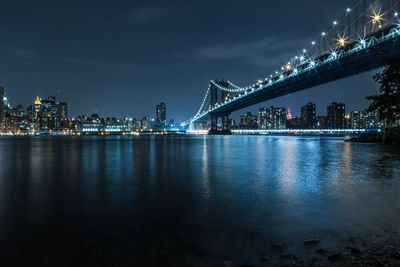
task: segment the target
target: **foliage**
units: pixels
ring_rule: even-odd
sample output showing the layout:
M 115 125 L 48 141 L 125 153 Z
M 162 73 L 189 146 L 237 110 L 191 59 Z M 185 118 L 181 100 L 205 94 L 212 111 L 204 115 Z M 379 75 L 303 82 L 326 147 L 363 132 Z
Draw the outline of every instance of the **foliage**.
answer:
M 367 97 L 367 99 L 372 101 L 368 109 L 370 112 L 377 111 L 379 115 L 380 120 L 384 121 L 387 126 L 391 125 L 400 119 L 400 59 L 396 59 L 389 62 L 382 72 L 374 75 L 373 79 L 380 84 L 380 94 Z

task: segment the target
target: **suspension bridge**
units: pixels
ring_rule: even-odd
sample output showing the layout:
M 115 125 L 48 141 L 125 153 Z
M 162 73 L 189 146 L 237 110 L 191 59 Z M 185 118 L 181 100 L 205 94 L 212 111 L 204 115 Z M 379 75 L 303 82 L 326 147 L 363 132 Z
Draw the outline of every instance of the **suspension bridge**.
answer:
M 332 22 L 326 30 L 322 31 L 295 55 L 282 65 L 273 73 L 251 85 L 245 86 L 239 86 L 229 80 L 225 81 L 211 80 L 209 84 L 202 102 L 198 111 L 191 119 L 183 124 L 186 127 L 194 128 L 195 123 L 209 123 L 210 133 L 229 132 L 229 116 L 232 112 L 272 99 L 358 74 L 376 69 L 387 65 L 390 60 L 400 57 L 400 0 L 360 0 L 354 6 L 346 8 L 340 18 Z M 222 118 L 222 128 L 218 129 L 218 118 Z

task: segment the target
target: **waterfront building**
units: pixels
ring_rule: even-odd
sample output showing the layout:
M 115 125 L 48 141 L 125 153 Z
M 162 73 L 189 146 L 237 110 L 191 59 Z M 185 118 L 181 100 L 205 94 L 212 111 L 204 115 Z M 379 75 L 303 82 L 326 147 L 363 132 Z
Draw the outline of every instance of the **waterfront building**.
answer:
M 165 103 L 162 102 L 158 105 L 156 105 L 156 126 L 159 127 L 164 127 L 166 124 L 166 107 Z
M 249 129 L 256 129 L 258 128 L 257 123 L 257 115 L 254 115 L 250 112 L 246 112 L 245 114 L 241 115 L 240 120 L 240 128 Z
M 285 129 L 286 127 L 286 108 L 282 108 L 276 107 L 271 106 L 270 108 L 263 108 L 259 109 L 258 124 L 258 128 L 261 129 Z
M 301 107 L 301 127 L 305 129 L 315 129 L 316 127 L 316 106 L 315 104 L 310 102 L 310 103 L 307 104 Z
M 59 130 L 69 125 L 68 120 L 68 108 L 66 102 L 57 102 L 55 96 L 50 96 L 46 99 L 42 99 L 39 97 L 36 98 L 34 102 L 33 108 L 29 108 L 28 112 L 35 124 L 35 129 L 39 131 L 50 131 Z
M 299 117 L 293 117 L 292 119 L 288 120 L 287 120 L 286 124 L 286 128 L 289 129 L 300 129 L 301 127 L 301 118 Z
M 327 126 L 327 117 L 325 116 L 317 116 L 316 119 L 316 128 L 319 129 L 325 129 L 329 128 Z
M 344 129 L 345 127 L 345 104 L 341 103 L 333 102 L 332 104 L 328 106 L 327 111 L 327 124 L 328 128 L 333 129 Z
M 362 112 L 358 111 L 352 111 L 350 114 L 350 118 L 351 122 L 350 124 L 352 129 L 360 129 L 364 128 L 364 126 L 362 122 Z

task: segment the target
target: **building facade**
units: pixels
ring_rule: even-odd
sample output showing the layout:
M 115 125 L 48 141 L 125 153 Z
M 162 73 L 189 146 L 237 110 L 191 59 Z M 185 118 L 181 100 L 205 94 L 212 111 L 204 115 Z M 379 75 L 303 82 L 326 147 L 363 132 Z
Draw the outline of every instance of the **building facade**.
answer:
M 287 118 L 286 113 L 286 108 L 274 107 L 273 106 L 269 108 L 263 108 L 259 109 L 258 122 L 258 128 L 261 129 L 286 129 L 286 122 Z
M 315 129 L 316 127 L 316 106 L 315 104 L 310 102 L 310 103 L 307 104 L 301 107 L 301 127 L 305 129 Z
M 346 125 L 345 122 L 345 104 L 341 103 L 333 102 L 332 104 L 328 106 L 327 111 L 327 125 L 329 129 L 344 129 Z
M 166 124 L 166 106 L 163 102 L 158 105 L 156 105 L 156 125 L 159 127 L 164 127 Z

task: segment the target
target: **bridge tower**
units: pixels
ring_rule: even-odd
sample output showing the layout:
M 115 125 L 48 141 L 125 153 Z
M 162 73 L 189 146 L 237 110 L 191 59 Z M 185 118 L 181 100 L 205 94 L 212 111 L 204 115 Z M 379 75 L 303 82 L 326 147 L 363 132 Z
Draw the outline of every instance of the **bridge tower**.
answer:
M 229 117 L 230 113 L 218 113 L 210 115 L 210 134 L 230 134 L 229 125 Z M 220 88 L 229 88 L 229 83 L 223 80 L 220 81 L 216 80 L 210 84 L 210 106 L 213 107 L 217 104 L 223 103 L 228 96 L 228 92 Z M 222 129 L 218 130 L 218 120 L 220 117 L 222 120 Z
M 213 108 L 217 103 L 218 105 L 218 87 L 215 85 L 211 83 L 210 88 L 210 107 Z M 210 119 L 210 132 L 212 133 L 216 133 L 218 129 L 218 124 L 217 126 L 218 120 L 218 115 L 216 114 L 211 114 Z

